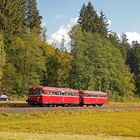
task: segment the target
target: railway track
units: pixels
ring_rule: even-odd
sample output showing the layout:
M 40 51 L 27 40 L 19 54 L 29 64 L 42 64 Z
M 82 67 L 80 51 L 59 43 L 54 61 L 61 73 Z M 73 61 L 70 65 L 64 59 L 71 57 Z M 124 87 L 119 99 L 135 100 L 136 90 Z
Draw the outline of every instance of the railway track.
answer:
M 0 108 L 0 113 L 23 113 L 21 112 L 25 113 L 28 112 L 26 113 L 41 112 L 50 112 L 69 111 L 85 110 L 101 111 L 127 111 L 140 110 L 140 106 L 130 107 L 107 107 L 109 106 L 95 107 L 90 106 L 88 107 L 32 107 L 28 106 L 30 107 L 14 107 Z

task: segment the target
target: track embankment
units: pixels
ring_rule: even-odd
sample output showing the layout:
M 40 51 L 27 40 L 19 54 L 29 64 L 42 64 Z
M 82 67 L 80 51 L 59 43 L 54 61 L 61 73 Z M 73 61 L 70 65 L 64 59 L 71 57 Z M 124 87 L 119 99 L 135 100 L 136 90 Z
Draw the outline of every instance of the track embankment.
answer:
M 78 106 L 74 107 L 75 106 L 71 107 L 60 107 L 62 106 L 54 107 L 42 107 L 34 106 L 30 106 L 25 102 L 0 102 L 0 113 L 4 112 L 11 113 L 19 113 L 24 112 L 22 113 L 28 112 L 26 113 L 39 112 L 48 112 L 65 111 L 69 111 L 84 110 L 101 111 L 127 111 L 136 110 L 140 110 L 140 104 L 135 104 L 135 105 L 130 103 L 130 104 L 121 103 L 121 104 L 119 103 L 104 105 L 100 107 L 98 106 L 94 106 L 96 107 L 91 106 L 77 107 Z

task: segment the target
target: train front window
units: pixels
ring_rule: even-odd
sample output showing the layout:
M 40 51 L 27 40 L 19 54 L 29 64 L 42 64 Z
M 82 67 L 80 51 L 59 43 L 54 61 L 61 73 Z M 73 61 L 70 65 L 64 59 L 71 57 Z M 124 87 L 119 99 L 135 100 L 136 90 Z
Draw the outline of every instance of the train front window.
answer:
M 44 94 L 44 91 L 39 89 L 37 89 L 36 91 L 35 89 L 35 94 L 40 95 Z

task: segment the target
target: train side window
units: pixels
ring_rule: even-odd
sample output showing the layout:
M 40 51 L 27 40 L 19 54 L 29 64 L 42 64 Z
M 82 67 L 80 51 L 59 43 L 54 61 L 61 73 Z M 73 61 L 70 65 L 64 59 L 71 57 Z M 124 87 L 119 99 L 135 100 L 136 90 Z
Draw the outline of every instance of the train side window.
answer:
M 99 97 L 106 98 L 108 96 L 104 95 L 99 95 Z
M 98 95 L 98 97 L 102 97 L 102 95 Z
M 56 90 L 55 95 L 58 95 L 58 91 L 57 92 Z
M 87 97 L 91 97 L 91 94 L 87 94 Z
M 64 92 L 61 92 L 62 97 L 64 94 Z
M 98 97 L 98 95 L 97 94 L 93 94 L 93 97 Z
M 55 94 L 54 91 L 49 91 L 49 95 L 54 95 Z
M 65 94 L 67 97 L 69 95 L 67 91 Z
M 72 96 L 75 96 L 75 93 L 73 91 Z

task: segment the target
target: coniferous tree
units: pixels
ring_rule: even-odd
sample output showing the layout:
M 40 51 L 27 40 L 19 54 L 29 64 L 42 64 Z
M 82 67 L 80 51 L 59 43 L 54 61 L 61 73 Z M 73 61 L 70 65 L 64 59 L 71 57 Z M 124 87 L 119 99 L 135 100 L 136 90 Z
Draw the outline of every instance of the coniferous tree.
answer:
M 91 2 L 89 2 L 88 5 L 83 4 L 83 6 L 80 12 L 80 16 L 79 17 L 78 22 L 82 28 L 82 30 L 87 32 L 96 33 L 100 34 L 102 37 L 106 37 L 107 39 L 108 32 L 108 28 L 107 30 L 108 23 L 107 19 L 101 10 L 100 16 L 99 17 L 93 6 Z
M 132 47 L 130 51 L 129 52 L 128 61 L 127 62 L 129 65 L 131 69 L 131 72 L 134 73 L 134 77 L 136 85 L 136 89 L 137 95 L 139 95 L 140 97 L 140 45 L 137 41 L 133 41 L 132 43 Z
M 125 61 L 126 62 L 127 62 L 127 58 L 129 50 L 131 49 L 130 46 L 128 42 L 127 36 L 124 34 L 122 34 L 121 39 L 120 50 Z
M 103 11 L 101 11 L 100 14 L 100 16 L 98 20 L 98 22 L 97 26 L 98 24 L 97 29 L 98 30 L 97 33 L 98 33 L 103 37 L 107 37 L 108 35 L 108 31 L 107 26 L 109 25 L 108 22 L 107 18 L 106 17 L 103 13 Z
M 39 14 L 39 12 L 37 8 L 37 5 L 36 0 L 26 0 L 26 22 L 25 20 L 27 28 L 31 29 L 29 30 L 31 31 L 35 31 L 35 32 L 40 34 L 41 32 L 41 18 L 42 18 Z
M 119 48 L 120 50 L 120 46 L 121 42 L 117 34 L 113 32 L 111 32 L 108 37 L 108 39 L 112 44 L 115 48 Z
M 80 12 L 80 16 L 79 17 L 78 22 L 82 28 L 82 30 L 88 32 L 93 32 L 91 33 L 97 32 L 97 23 L 99 19 L 97 14 L 96 11 L 95 11 L 93 6 L 91 2 L 90 1 L 86 7 L 84 3 L 83 6 Z

